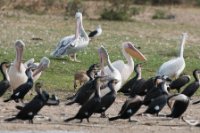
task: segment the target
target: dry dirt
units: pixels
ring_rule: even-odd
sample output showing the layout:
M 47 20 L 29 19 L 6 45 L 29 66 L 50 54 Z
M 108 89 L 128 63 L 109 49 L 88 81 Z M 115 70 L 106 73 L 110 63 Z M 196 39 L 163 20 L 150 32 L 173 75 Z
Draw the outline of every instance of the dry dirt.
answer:
M 79 108 L 77 104 L 70 106 L 65 106 L 65 100 L 62 100 L 59 106 L 45 106 L 39 113 L 39 115 L 45 116 L 50 118 L 51 120 L 44 118 L 40 118 L 36 117 L 34 120 L 34 124 L 29 124 L 28 121 L 23 121 L 17 120 L 9 123 L 4 121 L 4 119 L 10 117 L 15 114 L 19 111 L 15 108 L 16 103 L 12 102 L 7 103 L 3 103 L 3 98 L 0 98 L 0 105 L 1 106 L 0 113 L 0 132 L 11 131 L 19 131 L 24 132 L 31 131 L 31 133 L 40 132 L 51 132 L 56 133 L 64 131 L 65 132 L 88 132 L 95 133 L 93 132 L 118 133 L 128 133 L 132 132 L 137 133 L 141 132 L 144 133 L 150 133 L 159 132 L 172 133 L 170 132 L 178 133 L 199 132 L 200 127 L 196 127 L 190 126 L 181 120 L 179 119 L 171 119 L 162 117 L 148 116 L 133 116 L 131 120 L 137 120 L 137 122 L 128 122 L 128 120 L 120 120 L 109 122 L 107 118 L 100 118 L 98 114 L 94 114 L 90 119 L 90 124 L 85 120 L 81 123 L 79 123 L 79 120 L 70 121 L 69 123 L 64 123 L 63 120 L 67 118 L 75 115 Z M 200 109 L 200 104 L 195 105 L 190 105 L 188 109 L 184 114 L 184 118 L 191 119 L 200 120 L 200 115 L 199 117 Z M 116 101 L 112 106 L 106 113 L 110 116 L 114 116 L 117 114 L 126 98 L 125 96 L 119 95 Z M 169 107 L 165 107 L 161 113 L 166 114 L 170 113 Z M 147 108 L 143 106 L 137 114 L 143 112 Z M 192 101 L 196 101 L 200 97 L 195 97 Z

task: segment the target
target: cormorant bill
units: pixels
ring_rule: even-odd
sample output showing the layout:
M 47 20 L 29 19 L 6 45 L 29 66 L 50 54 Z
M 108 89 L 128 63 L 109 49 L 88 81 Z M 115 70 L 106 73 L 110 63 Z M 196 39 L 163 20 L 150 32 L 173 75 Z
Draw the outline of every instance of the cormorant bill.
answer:
M 3 78 L 1 82 L 0 80 L 0 97 L 3 95 L 10 86 L 10 79 L 8 73 L 8 69 L 10 65 L 10 63 L 8 62 L 2 62 L 0 66 L 0 70 L 2 74 Z
M 31 68 L 27 68 L 27 70 L 25 72 L 28 78 L 26 83 L 23 84 L 18 87 L 16 88 L 18 89 L 15 89 L 12 95 L 6 100 L 3 101 L 5 102 L 9 102 L 7 101 L 14 100 L 16 102 L 20 101 L 18 100 L 20 99 L 23 104 L 24 95 L 25 96 L 33 86 L 33 81 L 32 72 Z

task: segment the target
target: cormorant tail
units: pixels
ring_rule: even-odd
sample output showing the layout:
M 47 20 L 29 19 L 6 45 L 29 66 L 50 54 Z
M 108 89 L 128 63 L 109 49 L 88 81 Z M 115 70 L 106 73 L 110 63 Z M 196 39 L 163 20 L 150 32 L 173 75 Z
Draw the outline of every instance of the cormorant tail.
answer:
M 17 104 L 16 109 L 21 110 L 25 107 L 21 106 L 18 105 Z
M 120 117 L 121 116 L 117 116 L 109 118 L 109 121 L 113 121 L 119 119 Z
M 200 100 L 197 101 L 192 103 L 194 105 L 200 103 Z
M 68 97 L 65 99 L 69 100 L 73 99 L 75 96 L 75 95 Z
M 168 115 L 165 116 L 167 117 L 172 117 L 173 118 L 172 114 L 168 114 Z
M 7 102 L 13 99 L 10 98 L 8 99 L 3 101 L 3 102 Z
M 10 122 L 8 121 L 12 121 L 16 119 L 16 117 L 11 117 L 13 118 L 8 118 L 3 121 L 5 121 Z
M 69 118 L 65 120 L 64 121 L 64 122 L 68 122 L 75 119 L 77 117 L 73 117 Z
M 75 103 L 75 101 L 71 101 L 65 104 L 66 105 L 71 105 Z

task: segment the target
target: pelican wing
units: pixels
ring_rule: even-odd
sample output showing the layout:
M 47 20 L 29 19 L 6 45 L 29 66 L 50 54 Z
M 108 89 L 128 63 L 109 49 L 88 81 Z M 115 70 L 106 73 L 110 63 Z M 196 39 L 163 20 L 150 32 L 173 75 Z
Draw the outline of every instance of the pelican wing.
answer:
M 157 74 L 158 75 L 165 75 L 171 78 L 173 78 L 177 75 L 178 77 L 184 69 L 185 67 L 185 63 L 184 58 L 180 57 L 178 58 L 172 59 L 164 63 L 160 68 Z
M 58 43 L 58 44 L 56 48 L 51 54 L 52 56 L 57 57 L 67 54 L 67 49 L 68 49 L 73 46 L 72 44 L 74 40 L 75 36 L 73 35 L 65 37 Z

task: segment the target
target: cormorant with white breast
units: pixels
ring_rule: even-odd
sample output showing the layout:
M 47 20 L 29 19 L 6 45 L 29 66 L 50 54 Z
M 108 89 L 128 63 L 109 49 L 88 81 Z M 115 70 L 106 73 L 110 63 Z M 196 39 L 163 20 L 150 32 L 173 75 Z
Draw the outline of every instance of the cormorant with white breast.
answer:
M 0 82 L 0 97 L 3 95 L 10 86 L 10 79 L 8 73 L 8 69 L 10 65 L 10 63 L 6 62 L 2 62 L 0 66 L 0 70 L 2 74 L 3 78 Z
M 33 82 L 32 72 L 31 68 L 27 68 L 27 70 L 25 72 L 28 78 L 26 83 L 25 83 L 21 85 L 16 89 L 14 91 L 12 95 L 6 100 L 3 101 L 5 102 L 9 102 L 7 101 L 14 100 L 15 102 L 19 102 L 20 99 L 23 104 L 24 95 L 25 96 L 33 86 L 34 83 Z
M 131 120 L 131 116 L 135 114 L 140 108 L 142 106 L 142 102 L 143 100 L 141 96 L 135 95 L 136 96 L 132 96 L 130 97 L 126 100 L 121 108 L 121 109 L 118 115 L 114 117 L 109 118 L 109 121 L 113 121 L 119 119 L 129 119 L 130 122 Z

